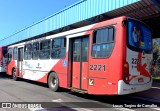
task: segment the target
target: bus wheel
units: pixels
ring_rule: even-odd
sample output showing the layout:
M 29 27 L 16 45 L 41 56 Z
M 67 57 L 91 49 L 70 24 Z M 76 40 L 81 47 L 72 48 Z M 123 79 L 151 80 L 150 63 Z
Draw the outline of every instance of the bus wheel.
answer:
M 16 72 L 16 69 L 13 69 L 12 74 L 12 76 L 13 80 L 17 81 L 18 79 Z
M 51 72 L 48 78 L 48 85 L 51 90 L 55 92 L 56 91 L 58 90 L 59 86 L 59 81 L 58 77 L 56 73 L 52 72 L 52 74 Z

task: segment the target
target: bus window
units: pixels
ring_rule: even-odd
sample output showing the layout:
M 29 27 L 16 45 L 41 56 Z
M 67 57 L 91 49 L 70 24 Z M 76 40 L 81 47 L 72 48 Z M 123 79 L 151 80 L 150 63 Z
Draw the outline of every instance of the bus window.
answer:
M 33 49 L 32 47 L 33 51 L 32 54 L 32 58 L 33 60 L 37 60 L 38 59 L 39 47 L 39 42 L 35 42 L 37 43 L 33 43 Z
M 32 57 L 32 44 L 26 44 L 24 50 L 24 59 L 26 60 L 30 60 Z
M 39 58 L 42 59 L 49 59 L 50 57 L 50 40 L 44 40 L 46 41 L 41 41 L 40 46 Z
M 76 39 L 75 41 L 74 39 L 73 48 L 73 60 L 71 61 L 76 62 L 80 62 L 81 53 L 80 48 L 81 50 L 81 44 L 80 46 L 81 42 L 81 39 Z
M 114 28 L 112 27 L 109 27 L 105 28 L 94 31 L 93 35 L 93 39 L 92 52 L 92 57 L 96 58 L 100 58 L 109 57 L 113 49 L 114 43 Z
M 11 48 L 9 49 L 8 50 L 8 62 L 9 64 L 12 59 L 12 48 Z
M 60 58 L 65 58 L 66 52 L 66 38 L 55 38 L 57 39 L 53 39 L 52 42 L 52 49 L 51 56 L 53 59 Z
M 84 62 L 88 62 L 88 54 L 89 42 L 89 38 L 83 38 L 82 43 L 82 61 Z
M 16 60 L 17 60 L 17 47 L 14 47 L 13 50 L 13 59 Z

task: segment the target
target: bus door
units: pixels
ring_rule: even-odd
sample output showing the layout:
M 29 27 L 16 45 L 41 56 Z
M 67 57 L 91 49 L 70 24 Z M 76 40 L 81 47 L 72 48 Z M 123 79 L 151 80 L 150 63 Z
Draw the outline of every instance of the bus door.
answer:
M 72 65 L 71 63 L 72 71 L 72 87 L 75 88 L 80 89 L 87 90 L 88 72 L 88 58 L 89 40 L 89 36 L 81 36 L 81 38 L 77 38 L 72 40 Z
M 18 58 L 17 65 L 18 71 L 17 72 L 18 76 L 22 76 L 23 64 L 23 47 L 19 48 L 18 49 Z

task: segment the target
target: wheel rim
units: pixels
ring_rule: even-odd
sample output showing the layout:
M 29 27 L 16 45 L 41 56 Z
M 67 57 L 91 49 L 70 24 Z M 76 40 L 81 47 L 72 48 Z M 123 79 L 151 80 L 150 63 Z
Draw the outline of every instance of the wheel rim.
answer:
M 13 78 L 16 78 L 16 71 L 13 71 Z
M 55 77 L 52 77 L 51 80 L 51 87 L 55 87 L 57 83 L 57 81 Z

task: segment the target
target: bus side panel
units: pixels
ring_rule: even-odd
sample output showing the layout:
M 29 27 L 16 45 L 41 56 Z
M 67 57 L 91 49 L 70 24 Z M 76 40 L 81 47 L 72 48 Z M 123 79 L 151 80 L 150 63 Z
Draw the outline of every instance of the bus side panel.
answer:
M 12 69 L 15 68 L 16 68 L 15 61 L 13 60 L 11 60 L 9 64 L 7 66 L 7 73 L 8 75 L 12 75 Z
M 67 88 L 67 83 L 66 85 L 67 81 L 67 77 L 66 74 L 58 73 L 57 73 L 59 80 L 59 86 L 65 88 Z M 50 74 L 46 73 L 43 77 L 37 80 L 37 82 L 47 83 L 48 81 L 48 75 Z
M 67 88 L 67 67 L 62 67 L 62 64 L 64 60 L 59 60 L 57 64 L 55 66 L 54 65 L 52 69 L 51 67 L 51 69 L 48 73 L 44 74 L 45 75 L 41 78 L 37 80 L 38 82 L 47 83 L 48 81 L 49 72 L 54 72 L 58 75 L 59 81 L 59 86 L 65 88 Z
M 58 74 L 59 80 L 59 86 L 65 88 L 67 88 L 67 74 Z
M 48 73 L 46 73 L 45 76 L 44 76 L 36 81 L 40 82 L 45 83 L 47 84 L 48 78 Z
M 60 87 L 67 88 L 67 60 L 65 59 L 58 59 L 56 60 L 51 60 L 37 61 L 39 60 L 34 61 L 34 63 L 31 61 L 24 61 L 23 71 L 24 70 L 23 78 L 32 80 L 44 83 L 47 83 L 48 81 L 48 77 L 51 72 L 55 72 L 58 76 L 60 85 Z M 33 76 L 34 74 L 34 78 Z
M 68 53 L 66 53 L 66 57 L 63 59 L 61 59 L 57 62 L 58 63 L 54 65 L 56 66 L 52 66 L 54 67 L 50 70 L 56 72 L 58 76 L 59 80 L 59 86 L 65 88 L 67 88 L 67 74 L 68 62 L 68 58 L 67 60 L 68 56 Z
M 123 38 L 124 36 L 122 32 L 123 27 L 122 26 L 122 20 L 125 18 L 121 18 L 119 19 L 110 21 L 110 23 L 105 23 L 107 24 L 111 24 L 116 23 L 115 28 L 115 38 L 114 47 L 112 52 L 110 56 L 111 57 L 105 58 L 92 58 L 92 56 L 90 55 L 90 60 L 89 60 L 90 62 L 89 67 L 90 65 L 89 72 L 89 80 L 88 93 L 91 94 L 101 94 L 105 95 L 106 94 L 111 95 L 118 94 L 118 80 L 122 79 L 122 75 L 123 53 L 124 48 L 123 45 Z M 94 69 L 94 67 L 97 67 L 98 65 L 102 66 L 102 67 L 106 66 L 106 70 L 104 71 L 103 67 L 102 69 L 103 70 L 99 71 Z M 93 51 L 92 50 L 92 45 L 90 45 L 90 51 Z M 91 70 L 91 69 L 93 65 L 93 70 Z M 92 44 L 92 39 L 91 42 L 90 40 L 91 44 Z M 92 52 L 89 53 L 91 54 Z
M 59 80 L 60 85 L 59 83 L 60 87 L 67 88 L 67 60 L 63 59 L 64 60 L 59 60 L 57 64 L 52 68 L 52 71 L 55 71 L 57 73 Z

